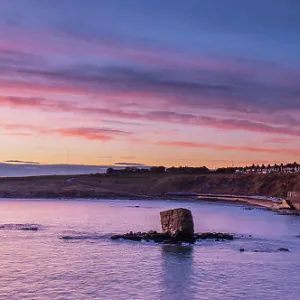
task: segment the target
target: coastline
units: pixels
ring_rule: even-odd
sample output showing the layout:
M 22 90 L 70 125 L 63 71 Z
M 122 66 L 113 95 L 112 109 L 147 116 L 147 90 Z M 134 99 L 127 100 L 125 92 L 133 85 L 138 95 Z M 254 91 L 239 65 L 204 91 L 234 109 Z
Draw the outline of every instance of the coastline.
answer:
M 68 176 L 50 176 L 22 177 L 16 178 L 12 177 L 0 178 L 0 198 L 5 199 L 109 199 L 114 200 L 118 199 L 139 200 L 177 200 L 208 201 L 230 203 L 237 203 L 241 205 L 248 206 L 258 207 L 282 213 L 296 213 L 289 210 L 284 210 L 282 204 L 289 190 L 299 187 L 300 191 L 300 174 L 287 174 L 283 175 L 271 174 L 267 175 L 227 174 L 213 174 L 207 175 L 187 174 L 151 173 L 149 174 L 131 174 L 124 176 L 101 174 L 80 175 Z
M 194 196 L 178 197 L 162 195 L 148 196 L 142 195 L 128 196 L 122 195 L 124 196 L 99 197 L 95 198 L 91 197 L 19 197 L 1 197 L 0 200 L 26 201 L 52 201 L 78 201 L 91 200 L 95 201 L 108 200 L 123 200 L 142 201 L 146 200 L 155 201 L 168 201 L 166 200 L 179 201 L 208 202 L 215 203 L 234 204 L 238 204 L 243 206 L 247 208 L 259 208 L 266 209 L 272 211 L 279 212 L 281 203 L 266 199 L 262 199 L 261 196 L 253 197 L 230 195 L 215 195 L 212 194 L 208 195 L 202 195 Z M 284 212 L 288 213 L 288 211 L 280 210 Z

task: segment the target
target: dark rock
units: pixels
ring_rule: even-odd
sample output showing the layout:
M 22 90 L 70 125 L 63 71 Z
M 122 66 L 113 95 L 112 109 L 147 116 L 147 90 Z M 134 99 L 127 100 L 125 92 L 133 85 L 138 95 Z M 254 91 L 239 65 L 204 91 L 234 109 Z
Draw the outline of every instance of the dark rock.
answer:
M 248 210 L 253 210 L 255 208 L 251 207 L 246 207 L 243 209 Z
M 289 252 L 291 251 L 287 248 L 279 248 L 278 251 L 283 252 Z
M 125 234 L 119 235 L 114 235 L 110 238 L 113 240 L 121 239 L 137 241 L 145 240 L 146 241 L 153 241 L 157 243 L 162 243 L 166 241 L 177 241 L 179 240 L 175 238 L 168 234 L 162 233 L 158 233 L 155 231 L 149 231 L 148 233 L 144 232 L 139 232 L 135 233 L 131 232 Z
M 232 240 L 234 239 L 233 235 L 226 233 L 215 233 L 207 232 L 209 233 L 205 233 L 197 234 L 195 235 L 196 239 L 207 239 L 224 240 Z
M 38 231 L 39 229 L 39 225 L 35 224 L 3 224 L 1 225 L 0 226 L 0 230 L 14 230 L 31 231 Z
M 27 231 L 38 231 L 38 227 L 23 227 L 25 228 L 20 228 L 20 230 Z
M 157 231 L 151 230 L 147 233 L 150 234 L 157 234 Z
M 73 238 L 69 236 L 63 236 L 61 237 L 60 238 L 60 239 L 67 240 L 69 240 Z
M 174 209 L 160 212 L 162 230 L 162 234 L 152 230 L 148 232 L 141 232 L 133 233 L 131 230 L 129 233 L 118 235 L 114 235 L 110 238 L 113 240 L 117 240 L 120 239 L 138 241 L 144 240 L 147 241 L 154 241 L 155 243 L 174 244 L 188 243 L 193 244 L 198 239 L 215 239 L 216 241 L 225 240 L 233 240 L 233 235 L 225 233 L 210 233 L 194 234 L 194 228 L 193 219 L 191 211 L 183 208 L 177 208 L 179 209 Z
M 131 240 L 136 241 L 141 241 L 142 239 L 142 237 L 137 235 L 130 235 L 128 236 L 124 236 L 123 239 Z
M 182 243 L 183 242 L 179 241 L 173 239 L 169 239 L 171 240 L 167 240 L 163 242 L 163 244 L 176 245 L 181 245 Z
M 135 233 L 131 232 L 124 234 L 120 234 L 111 236 L 111 240 L 116 240 L 120 239 L 138 241 L 144 240 L 147 241 L 152 241 L 156 243 L 173 244 L 180 244 L 183 242 L 193 244 L 198 239 L 213 239 L 217 241 L 224 240 L 233 240 L 233 236 L 229 234 L 225 233 L 208 233 L 189 235 L 185 235 L 177 233 L 176 235 L 172 235 L 167 233 L 159 233 L 155 231 L 149 231 L 148 233 L 144 232 L 139 232 Z
M 174 209 L 160 212 L 161 224 L 163 233 L 166 233 L 172 235 L 176 235 L 185 236 L 190 235 L 191 237 L 194 233 L 194 226 L 192 214 L 190 210 L 182 208 L 177 208 L 179 209 Z
M 241 252 L 245 252 L 245 249 L 244 248 L 240 248 L 239 252 L 240 251 Z
M 196 235 L 192 234 L 194 235 L 187 235 L 180 233 L 175 234 L 177 235 L 172 236 L 175 240 L 187 243 L 191 243 L 193 244 L 196 240 Z
M 122 237 L 122 235 L 114 235 L 110 237 L 112 238 L 110 239 L 115 240 L 123 238 Z

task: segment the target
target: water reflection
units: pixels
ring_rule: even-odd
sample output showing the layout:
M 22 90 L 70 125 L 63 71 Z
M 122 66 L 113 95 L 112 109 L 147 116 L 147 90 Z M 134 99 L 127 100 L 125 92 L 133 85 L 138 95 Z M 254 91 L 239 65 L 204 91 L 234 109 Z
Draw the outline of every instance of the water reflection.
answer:
M 283 216 L 260 210 L 245 210 L 239 207 L 216 204 L 180 202 L 180 207 L 189 207 L 193 212 L 196 232 L 213 231 L 230 232 L 246 236 L 231 242 L 218 242 L 206 241 L 192 247 L 183 247 L 123 241 L 115 242 L 108 239 L 112 234 L 133 231 L 159 230 L 159 211 L 175 207 L 174 202 L 162 201 L 88 201 L 52 201 L 48 200 L 26 201 L 0 200 L 0 224 L 42 224 L 42 228 L 36 232 L 17 230 L 0 230 L 1 247 L 0 252 L 1 271 L 0 282 L 0 299 L 21 300 L 30 300 L 34 298 L 33 291 L 42 300 L 63 299 L 110 299 L 189 300 L 196 299 L 223 300 L 236 299 L 240 300 L 259 299 L 269 300 L 280 299 L 299 300 L 300 290 L 299 282 L 300 262 L 300 239 L 295 236 L 300 234 L 300 217 Z M 66 235 L 85 239 L 67 242 L 57 238 Z M 289 248 L 292 252 L 280 252 L 276 250 L 281 247 Z M 130 208 L 124 206 L 137 204 L 141 208 Z M 273 251 L 258 252 L 250 251 L 260 249 Z M 246 248 L 245 253 L 240 253 L 239 248 Z M 154 207 L 146 210 L 144 205 Z M 246 238 L 250 233 L 252 238 Z
M 161 247 L 162 263 L 162 290 L 163 294 L 161 298 L 164 299 L 178 299 L 182 300 L 187 299 L 192 299 L 194 294 L 193 283 L 193 246 L 184 246 L 164 245 Z

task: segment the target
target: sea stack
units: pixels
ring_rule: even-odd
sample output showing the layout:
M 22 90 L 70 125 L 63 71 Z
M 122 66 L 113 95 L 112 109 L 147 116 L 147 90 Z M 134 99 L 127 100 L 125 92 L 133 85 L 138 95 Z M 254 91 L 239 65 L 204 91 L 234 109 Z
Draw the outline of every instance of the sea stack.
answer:
M 195 235 L 194 234 L 194 226 L 192 214 L 190 210 L 182 208 L 176 208 L 178 209 L 173 209 L 160 212 L 161 224 L 163 233 L 172 235 L 173 236 L 186 236 L 186 237 Z
M 217 241 L 232 240 L 234 239 L 233 235 L 227 233 L 223 233 L 209 232 L 197 234 L 194 233 L 194 226 L 192 214 L 190 210 L 182 208 L 178 208 L 160 212 L 161 223 L 162 229 L 162 234 L 152 230 L 148 232 L 137 232 L 135 233 L 131 231 L 129 233 L 113 235 L 111 238 L 112 240 L 116 240 L 120 239 L 138 241 L 153 241 L 157 243 L 170 244 L 174 244 L 181 245 L 183 242 L 191 244 L 195 243 L 198 240 L 202 240 L 211 239 Z

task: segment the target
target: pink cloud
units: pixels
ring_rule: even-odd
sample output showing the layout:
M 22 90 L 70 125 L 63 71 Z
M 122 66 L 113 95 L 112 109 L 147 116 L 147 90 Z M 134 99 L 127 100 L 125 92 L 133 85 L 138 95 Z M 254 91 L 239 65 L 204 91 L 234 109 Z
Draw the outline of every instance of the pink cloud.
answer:
M 0 104 L 16 108 L 32 108 L 52 112 L 59 112 L 79 114 L 83 114 L 89 117 L 94 116 L 99 118 L 100 116 L 104 117 L 121 118 L 132 120 L 151 121 L 158 121 L 164 123 L 170 123 L 184 125 L 209 127 L 224 131 L 246 131 L 259 133 L 278 134 L 282 134 L 299 137 L 300 135 L 300 129 L 296 127 L 286 126 L 279 126 L 242 119 L 219 118 L 185 113 L 180 113 L 168 111 L 155 111 L 141 112 L 97 107 L 85 106 L 80 106 L 73 102 L 55 101 L 36 98 L 0 97 Z
M 111 141 L 119 137 L 130 135 L 132 133 L 116 129 L 106 128 L 80 127 L 76 128 L 69 128 L 49 129 L 29 124 L 2 124 L 1 126 L 8 131 L 11 135 L 28 136 L 35 134 L 50 135 L 57 134 L 66 137 L 77 137 L 95 141 Z M 184 141 L 164 141 L 152 142 L 146 139 L 132 136 L 128 141 L 133 143 L 146 144 L 150 143 L 159 146 L 183 147 L 192 148 L 212 149 L 218 151 L 233 151 L 250 152 L 274 154 L 300 155 L 300 151 L 294 149 L 276 148 L 270 148 L 246 146 L 228 145 L 223 145 L 211 143 L 207 143 Z M 122 158 L 129 158 L 127 155 Z
M 84 138 L 89 140 L 108 141 L 114 140 L 118 136 L 123 136 L 130 135 L 130 132 L 115 129 L 107 128 L 95 128 L 89 127 L 67 128 L 63 128 L 55 129 L 45 128 L 41 126 L 37 126 L 28 124 L 0 124 L 1 127 L 8 131 L 10 135 L 31 136 L 35 134 L 42 135 L 49 135 L 58 134 L 65 137 L 77 137 Z
M 77 128 L 73 129 L 62 129 L 55 131 L 57 132 L 63 136 L 70 137 L 82 137 L 86 139 L 92 140 L 103 141 L 110 141 L 114 139 L 114 137 L 107 135 L 103 134 L 103 132 L 96 130 L 92 130 L 84 128 L 80 128 L 76 129 Z
M 11 137 L 12 136 L 27 137 L 31 137 L 32 135 L 33 134 L 22 132 L 10 132 Z
M 279 137 L 272 137 L 274 138 L 270 138 L 266 139 L 267 144 L 268 143 L 277 144 L 291 144 L 296 141 L 294 140 L 289 138 Z
M 244 146 L 240 146 L 222 145 L 207 143 L 190 142 L 184 141 L 160 141 L 155 143 L 155 145 L 163 146 L 182 147 L 199 148 L 210 149 L 220 151 L 232 151 L 253 152 L 263 153 L 276 154 L 285 154 L 300 155 L 300 151 L 291 149 L 284 149 L 264 148 L 256 147 Z
M 126 135 L 130 133 L 128 133 L 123 131 L 110 129 L 102 128 L 62 128 L 64 129 L 60 129 L 53 131 L 63 136 L 72 137 L 82 137 L 86 139 L 92 140 L 105 141 L 110 141 L 114 139 L 116 135 Z

